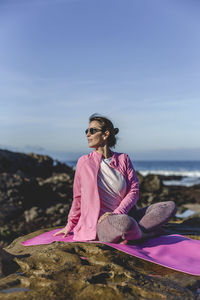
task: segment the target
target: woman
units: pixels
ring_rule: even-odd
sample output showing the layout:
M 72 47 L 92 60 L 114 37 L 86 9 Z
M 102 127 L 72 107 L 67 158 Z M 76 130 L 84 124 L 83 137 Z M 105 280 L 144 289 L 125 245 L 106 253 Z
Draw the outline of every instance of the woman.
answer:
M 110 149 L 116 145 L 116 135 L 119 131 L 108 118 L 94 114 L 89 118 L 89 128 L 85 131 L 89 147 L 96 149 L 88 155 L 82 156 L 77 163 L 74 181 L 73 192 L 73 202 L 68 217 L 68 221 L 66 227 L 58 231 L 55 235 L 63 234 L 67 236 L 69 232 L 73 230 L 74 234 L 73 240 L 97 240 L 111 242 L 120 241 L 127 244 L 127 240 L 139 239 L 148 236 L 144 231 L 152 231 L 160 227 L 172 214 L 169 217 L 168 207 L 175 212 L 175 204 L 172 202 L 165 202 L 165 210 L 167 214 L 164 218 L 160 218 L 158 223 L 155 223 L 148 228 L 148 210 L 135 210 L 135 217 L 141 215 L 137 222 L 132 218 L 127 215 L 131 208 L 136 207 L 139 195 L 139 185 L 136 173 L 127 154 L 114 152 Z M 141 221 L 146 218 L 146 220 L 143 225 Z M 151 214 L 153 209 L 150 209 Z M 159 213 L 159 208 L 156 212 Z

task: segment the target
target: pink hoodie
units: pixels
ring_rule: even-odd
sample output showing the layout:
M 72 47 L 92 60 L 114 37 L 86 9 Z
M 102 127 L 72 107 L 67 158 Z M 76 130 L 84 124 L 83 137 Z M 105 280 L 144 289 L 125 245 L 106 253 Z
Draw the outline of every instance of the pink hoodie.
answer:
M 100 202 L 97 183 L 97 176 L 99 169 L 102 155 L 95 150 L 87 155 L 80 157 L 77 163 L 74 181 L 73 192 L 73 202 L 68 217 L 68 222 L 66 226 L 66 230 L 74 231 L 74 240 L 96 240 L 96 229 L 100 211 Z M 127 183 L 127 191 L 125 196 L 118 207 L 112 212 L 116 214 L 127 214 L 132 207 L 136 204 L 139 196 L 139 184 L 136 173 L 128 155 L 123 153 L 112 152 L 112 159 L 110 165 L 121 173 L 124 177 Z

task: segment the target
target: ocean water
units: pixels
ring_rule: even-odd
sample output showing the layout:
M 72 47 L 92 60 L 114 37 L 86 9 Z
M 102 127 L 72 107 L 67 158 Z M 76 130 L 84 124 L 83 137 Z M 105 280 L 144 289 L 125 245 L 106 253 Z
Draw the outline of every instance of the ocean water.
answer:
M 139 171 L 143 176 L 145 176 L 149 174 L 155 174 L 169 176 L 182 176 L 182 178 L 180 179 L 162 181 L 167 185 L 173 185 L 192 186 L 198 184 L 200 184 L 200 161 L 132 161 L 134 166 L 135 170 Z M 73 161 L 63 161 L 67 164 L 75 168 L 76 164 L 77 161 L 71 160 Z
M 200 184 L 200 161 L 136 161 L 132 163 L 137 171 L 138 170 L 143 176 L 145 176 L 149 174 L 155 174 L 167 176 L 182 176 L 182 178 L 180 179 L 163 181 L 167 185 L 173 185 L 192 186 L 196 184 Z

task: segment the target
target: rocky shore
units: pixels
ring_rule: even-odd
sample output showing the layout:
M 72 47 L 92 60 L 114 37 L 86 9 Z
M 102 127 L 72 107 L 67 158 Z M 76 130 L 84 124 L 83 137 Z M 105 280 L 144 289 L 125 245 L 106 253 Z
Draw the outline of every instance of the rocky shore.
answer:
M 5 150 L 0 150 L 0 299 L 108 299 L 172 299 L 200 299 L 200 278 L 166 269 L 132 257 L 104 245 L 83 243 L 56 243 L 44 246 L 24 247 L 19 243 L 46 230 L 65 225 L 72 200 L 72 191 L 74 172 L 72 168 L 47 156 L 32 154 L 17 153 Z M 166 233 L 180 233 L 199 240 L 200 234 L 200 185 L 190 187 L 172 186 L 165 186 L 162 181 L 168 179 L 157 175 L 149 175 L 145 177 L 138 173 L 140 184 L 140 199 L 138 203 L 140 207 L 161 201 L 173 200 L 177 204 L 179 213 L 189 208 L 196 211 L 195 215 L 181 221 L 175 218 L 165 226 Z

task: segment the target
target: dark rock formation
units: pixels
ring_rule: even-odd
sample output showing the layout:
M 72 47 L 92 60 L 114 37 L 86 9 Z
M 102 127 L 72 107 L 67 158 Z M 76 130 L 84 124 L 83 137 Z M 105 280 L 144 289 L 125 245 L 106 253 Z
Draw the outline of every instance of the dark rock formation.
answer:
M 15 173 L 19 171 L 29 177 L 31 176 L 34 177 L 45 177 L 43 178 L 50 177 L 54 171 L 59 173 L 62 172 L 72 173 L 72 169 L 66 165 L 56 161 L 57 163 L 55 167 L 53 163 L 53 159 L 48 156 L 44 155 L 40 155 L 32 153 L 28 154 L 14 152 L 6 150 L 0 150 L 0 173 L 6 172 L 9 173 Z
M 5 150 L 0 150 L 0 171 L 1 173 L 5 171 L 9 173 L 15 173 L 19 170 L 23 172 L 32 176 L 38 176 L 43 177 L 48 176 L 51 172 L 53 165 L 53 161 L 50 157 L 41 155 L 17 153 Z
M 50 224 L 54 226 L 58 225 L 62 226 L 66 223 L 67 215 L 71 205 L 72 199 L 72 189 L 74 172 L 73 169 L 57 161 L 55 164 L 50 157 L 41 155 L 31 154 L 16 153 L 4 150 L 0 150 L 0 244 L 11 241 L 14 238 L 39 228 L 45 228 Z
M 107 299 L 111 300 L 120 299 L 142 299 L 146 300 L 159 299 L 199 299 L 198 291 L 200 278 L 171 270 L 157 265 L 131 256 L 102 244 L 94 243 L 68 243 L 58 242 L 48 245 L 31 246 L 25 247 L 21 245 L 22 241 L 44 232 L 44 230 L 40 230 L 27 236 L 19 238 L 5 249 L 4 258 L 4 264 L 9 265 L 9 270 L 0 280 L 0 299 L 5 300 L 7 299 L 12 300 L 35 299 L 39 300 L 48 299 L 52 300 L 61 299 L 102 300 Z
M 192 203 L 196 203 L 200 204 L 200 185 L 190 186 L 192 187 L 178 186 L 165 186 L 162 181 L 165 180 L 164 176 L 156 175 L 147 175 L 146 177 L 142 177 L 139 173 L 138 176 L 140 184 L 140 199 L 138 203 L 138 205 L 142 207 L 142 206 L 147 205 L 161 201 L 174 201 L 179 208 L 185 204 Z
M 149 175 L 147 176 L 146 177 L 144 181 L 143 179 L 143 182 L 142 187 L 145 192 L 152 192 L 150 193 L 158 192 L 160 191 L 162 183 L 161 182 L 161 181 L 157 175 Z

